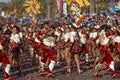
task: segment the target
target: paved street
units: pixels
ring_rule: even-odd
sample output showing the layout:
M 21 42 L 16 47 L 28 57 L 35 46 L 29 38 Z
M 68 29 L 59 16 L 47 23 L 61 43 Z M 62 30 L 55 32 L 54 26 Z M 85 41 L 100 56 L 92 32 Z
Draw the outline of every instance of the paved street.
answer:
M 84 58 L 80 58 L 82 59 L 81 64 L 81 68 L 83 71 L 83 73 L 81 74 L 77 74 L 75 73 L 76 69 L 76 66 L 73 60 L 72 65 L 74 66 L 71 68 L 72 70 L 71 74 L 67 74 L 64 68 L 66 64 L 67 63 L 65 63 L 60 66 L 58 66 L 56 65 L 54 69 L 54 74 L 56 75 L 56 79 L 49 78 L 47 77 L 41 78 L 39 73 L 38 70 L 37 66 L 30 65 L 32 64 L 32 59 L 27 55 L 29 54 L 22 54 L 21 57 L 22 62 L 24 62 L 22 65 L 22 72 L 23 76 L 21 77 L 19 77 L 18 78 L 17 73 L 15 68 L 12 68 L 11 72 L 12 76 L 16 79 L 14 80 L 120 80 L 120 78 L 113 78 L 110 76 L 108 71 L 104 70 L 104 66 L 103 69 L 102 67 L 100 73 L 103 77 L 99 79 L 95 78 L 94 78 L 91 76 L 92 72 L 92 65 L 93 61 L 94 60 L 90 59 L 91 66 L 89 68 L 85 67 L 84 62 Z M 1 70 L 0 76 L 0 80 L 4 80 L 4 76 Z

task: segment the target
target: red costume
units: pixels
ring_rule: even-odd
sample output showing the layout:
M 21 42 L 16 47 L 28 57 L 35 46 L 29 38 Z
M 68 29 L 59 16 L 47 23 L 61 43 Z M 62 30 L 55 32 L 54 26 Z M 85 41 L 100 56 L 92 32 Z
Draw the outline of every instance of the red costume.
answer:
M 114 62 L 113 57 L 112 57 L 110 52 L 108 50 L 108 45 L 107 45 L 109 42 L 109 38 L 107 38 L 104 30 L 102 30 L 100 34 L 100 44 L 99 49 L 102 56 L 102 59 L 98 62 L 102 64 L 105 63 L 105 64 L 108 70 L 109 68 L 111 75 L 112 76 L 117 76 L 119 75 L 115 73 Z
M 5 47 L 3 41 L 2 37 L 1 39 L 0 37 L 0 68 L 2 65 L 6 68 L 5 69 L 4 71 L 6 80 L 13 80 L 10 76 L 10 72 L 9 74 L 10 70 L 10 66 L 11 68 L 10 62 L 7 56 L 3 51 Z
M 88 44 L 87 45 L 87 40 L 89 37 L 88 33 L 85 31 L 81 31 L 80 33 L 79 31 L 80 38 L 81 44 L 82 42 L 82 51 L 85 55 L 85 63 L 88 67 L 89 65 L 88 61 L 89 57 L 88 55 L 89 51 Z
M 41 57 L 41 62 L 40 63 L 42 68 L 41 75 L 42 76 L 44 76 L 44 67 L 47 60 L 50 61 L 49 67 L 48 70 L 47 76 L 52 77 L 53 77 L 52 70 L 54 67 L 56 60 L 56 52 L 54 48 L 55 44 L 55 38 L 53 36 L 49 36 L 49 35 L 44 36 L 44 37 L 45 38 L 41 37 L 44 33 L 39 32 L 39 35 L 38 33 L 37 38 L 40 42 L 41 52 L 40 51 Z
M 64 40 L 60 40 L 62 41 L 58 41 L 56 45 L 56 47 L 57 45 L 59 49 L 64 49 L 65 48 L 65 44 Z
M 79 40 L 75 40 L 71 48 L 71 52 L 76 54 L 77 53 L 78 55 L 81 50 L 80 43 L 79 45 Z
M 115 53 L 120 52 L 120 43 L 115 43 Z
M 80 38 L 81 36 L 81 42 L 83 45 L 82 44 L 83 49 L 83 53 L 88 54 L 89 52 L 88 46 L 87 43 L 87 39 L 89 36 L 87 33 L 87 32 L 82 31 L 81 34 Z

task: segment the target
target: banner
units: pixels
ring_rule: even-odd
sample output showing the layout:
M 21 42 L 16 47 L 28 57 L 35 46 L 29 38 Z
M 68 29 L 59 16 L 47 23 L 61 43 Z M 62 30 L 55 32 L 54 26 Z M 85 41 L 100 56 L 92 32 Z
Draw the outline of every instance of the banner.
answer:
M 81 13 L 81 7 L 85 5 L 83 4 L 82 1 L 82 0 L 81 1 L 80 3 L 78 0 L 74 0 L 71 5 L 70 8 L 70 9 L 72 12 L 72 24 L 75 25 L 73 26 L 77 28 L 80 27 L 80 23 L 82 22 L 84 18 L 83 19 L 83 15 L 79 14 Z M 84 5 L 78 5 L 81 4 L 82 3 L 82 4 Z
M 111 10 L 114 9 L 114 0 L 111 0 L 109 4 Z
M 57 9 L 60 10 L 62 9 L 62 0 L 56 0 Z
M 67 12 L 67 3 L 65 2 L 63 2 L 63 13 L 66 17 L 68 15 Z
M 86 6 L 90 6 L 91 5 L 89 1 L 88 3 L 88 0 L 83 0 L 83 2 L 85 5 Z
M 73 0 L 66 0 L 67 5 L 70 6 Z
M 79 7 L 84 7 L 84 4 L 82 0 L 74 0 L 74 3 L 79 5 Z

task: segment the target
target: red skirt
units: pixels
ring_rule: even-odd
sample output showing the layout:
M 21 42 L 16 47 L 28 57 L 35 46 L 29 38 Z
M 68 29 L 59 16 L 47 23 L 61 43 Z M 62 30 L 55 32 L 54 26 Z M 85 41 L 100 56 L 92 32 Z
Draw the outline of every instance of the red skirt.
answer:
M 88 54 L 89 52 L 89 50 L 87 44 L 82 44 L 82 49 L 83 53 Z
M 79 53 L 81 50 L 80 46 L 72 46 L 71 48 L 71 52 L 74 53 Z

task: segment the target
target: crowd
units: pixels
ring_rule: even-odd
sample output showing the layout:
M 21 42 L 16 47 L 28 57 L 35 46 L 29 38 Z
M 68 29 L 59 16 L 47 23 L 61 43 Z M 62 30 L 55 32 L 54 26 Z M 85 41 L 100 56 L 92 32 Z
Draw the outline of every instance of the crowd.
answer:
M 35 58 L 36 54 L 38 59 L 39 58 L 39 70 L 41 77 L 47 76 L 50 77 L 55 78 L 55 77 L 52 72 L 54 70 L 54 66 L 56 65 L 60 65 L 64 62 L 66 62 L 66 64 L 65 68 L 67 73 L 71 73 L 71 62 L 74 60 L 76 64 L 77 68 L 76 74 L 81 74 L 83 71 L 80 64 L 81 60 L 80 57 L 84 57 L 85 66 L 90 67 L 88 66 L 93 65 L 93 71 L 92 76 L 98 78 L 102 76 L 98 74 L 101 66 L 102 67 L 103 64 L 109 72 L 112 77 L 120 77 L 120 73 L 117 72 L 119 68 L 115 69 L 116 63 L 120 64 L 120 24 L 117 19 L 117 16 L 114 15 L 114 16 L 110 13 L 106 15 L 100 14 L 90 17 L 87 15 L 81 23 L 79 27 L 74 27 L 70 21 L 67 21 L 68 19 L 64 22 L 63 21 L 59 22 L 59 20 L 56 25 L 53 25 L 52 22 L 47 21 L 42 24 L 43 25 L 39 27 L 35 25 L 24 25 L 20 27 L 15 24 L 3 25 L 5 26 L 0 27 L 0 66 L 4 66 L 5 79 L 8 80 L 13 80 L 13 78 L 9 76 L 11 75 L 10 70 L 12 66 L 13 68 L 15 63 L 17 66 L 18 74 L 22 74 L 21 72 L 21 68 L 20 55 L 23 53 L 24 49 L 27 49 L 30 55 L 33 59 L 33 64 L 38 64 L 38 63 L 35 62 Z M 94 59 L 94 64 L 90 64 L 89 61 L 90 58 Z M 46 63 L 48 63 L 47 68 L 47 74 L 45 69 Z M 118 64 L 117 67 L 120 67 Z

